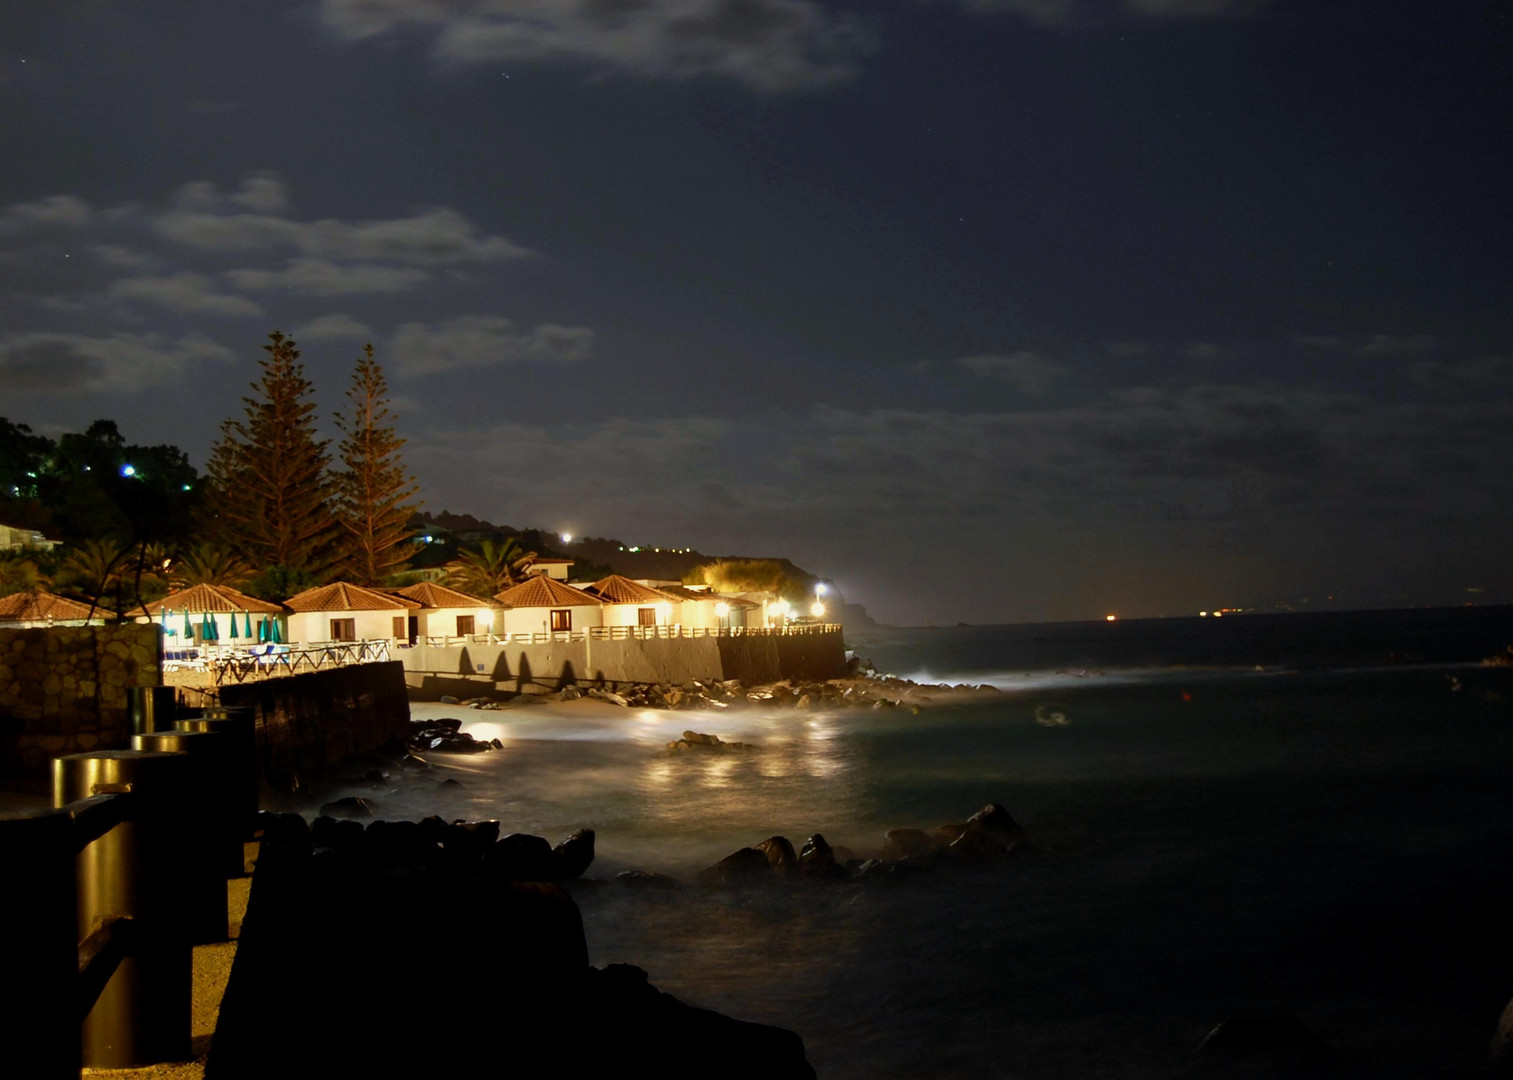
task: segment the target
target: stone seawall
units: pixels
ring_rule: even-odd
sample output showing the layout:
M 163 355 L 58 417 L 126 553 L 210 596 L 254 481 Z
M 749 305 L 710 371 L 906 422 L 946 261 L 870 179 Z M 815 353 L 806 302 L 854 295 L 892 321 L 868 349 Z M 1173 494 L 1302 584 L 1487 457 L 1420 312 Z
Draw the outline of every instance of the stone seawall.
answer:
M 0 629 L 0 773 L 45 773 L 53 756 L 126 746 L 129 735 L 128 688 L 161 684 L 161 633 L 155 625 L 104 626 Z
M 589 640 L 535 644 L 436 646 L 419 645 L 398 651 L 412 696 L 433 700 L 443 694 L 461 697 L 492 691 L 521 693 L 548 692 L 569 684 L 592 685 L 631 683 L 683 684 L 695 679 L 703 681 L 737 678 L 750 685 L 786 679 L 821 680 L 845 675 L 845 646 L 840 632 L 795 635 Z
M 256 723 L 262 780 L 270 788 L 288 790 L 345 759 L 369 751 L 394 739 L 403 740 L 408 731 L 409 711 L 403 664 L 390 660 L 221 687 L 220 702 L 229 707 L 251 707 Z

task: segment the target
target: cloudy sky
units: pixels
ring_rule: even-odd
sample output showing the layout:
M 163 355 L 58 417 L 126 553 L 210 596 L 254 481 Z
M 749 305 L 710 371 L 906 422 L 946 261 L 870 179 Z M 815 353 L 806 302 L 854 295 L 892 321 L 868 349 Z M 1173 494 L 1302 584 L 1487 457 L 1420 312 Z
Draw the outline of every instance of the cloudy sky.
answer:
M 428 508 L 639 543 L 793 557 L 890 622 L 988 622 L 1165 614 L 1335 595 L 1350 606 L 1513 599 L 1513 36 L 1503 0 L 667 0 L 327 0 L 225 4 L 66 1 L 4 5 L 0 27 L 0 414 L 53 435 L 107 415 L 135 442 L 176 442 L 202 465 L 221 421 L 237 412 L 270 329 L 294 334 L 326 409 L 337 405 L 364 341 L 386 366 Z

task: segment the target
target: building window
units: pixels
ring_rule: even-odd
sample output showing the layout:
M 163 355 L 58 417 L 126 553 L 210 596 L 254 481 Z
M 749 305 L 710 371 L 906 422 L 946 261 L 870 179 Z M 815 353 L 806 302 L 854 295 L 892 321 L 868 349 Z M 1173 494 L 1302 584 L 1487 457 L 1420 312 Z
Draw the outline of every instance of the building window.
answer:
M 643 626 L 657 626 L 656 611 L 655 607 L 644 607 L 638 609 L 638 625 Z
M 392 637 L 396 639 L 403 639 L 407 637 L 406 617 L 403 616 L 393 617 L 392 624 Z
M 355 618 L 330 620 L 330 639 L 336 641 L 356 641 Z
M 475 616 L 471 615 L 460 615 L 456 617 L 456 634 L 459 636 L 469 636 L 475 634 Z
M 555 609 L 550 611 L 550 630 L 555 631 L 571 631 L 571 609 Z

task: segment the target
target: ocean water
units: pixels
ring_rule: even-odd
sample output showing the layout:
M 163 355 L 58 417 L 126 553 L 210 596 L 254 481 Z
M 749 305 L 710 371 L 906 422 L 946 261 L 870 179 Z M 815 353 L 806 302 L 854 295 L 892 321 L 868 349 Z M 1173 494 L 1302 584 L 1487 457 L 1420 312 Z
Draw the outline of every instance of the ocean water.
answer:
M 1498 1014 L 1513 996 L 1513 797 L 1513 672 L 1474 664 L 1513 641 L 1508 609 L 1190 619 L 1142 623 L 872 632 L 853 641 L 858 652 L 899 676 L 997 685 L 1003 692 L 983 701 L 903 710 L 664 712 L 621 710 L 595 703 L 483 713 L 416 705 L 415 715 L 456 714 L 476 736 L 502 738 L 504 752 L 437 759 L 431 775 L 374 796 L 384 816 L 487 817 L 556 839 L 580 824 L 598 830 L 597 878 L 640 867 L 687 878 L 725 854 L 779 832 L 798 845 L 813 831 L 866 853 L 888 828 L 960 821 L 985 802 L 1002 802 L 1025 827 L 1037 851 L 1006 866 L 926 873 L 894 881 L 652 896 L 578 886 L 593 962 L 634 962 L 682 1000 L 798 1031 L 821 1078 L 1290 1076 L 1299 1062 L 1211 1060 L 1192 1048 L 1222 1018 L 1285 1012 L 1314 1029 L 1338 1054 L 1321 1076 L 1478 1077 Z M 668 754 L 661 747 L 686 727 L 759 744 L 748 754 Z

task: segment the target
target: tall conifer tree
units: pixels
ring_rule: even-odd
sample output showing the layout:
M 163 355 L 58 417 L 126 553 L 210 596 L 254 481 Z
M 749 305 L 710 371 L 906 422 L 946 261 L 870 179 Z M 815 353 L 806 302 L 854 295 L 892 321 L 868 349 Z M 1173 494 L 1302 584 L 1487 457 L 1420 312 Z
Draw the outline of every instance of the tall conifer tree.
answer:
M 410 520 L 417 506 L 410 502 L 417 489 L 399 454 L 406 441 L 395 434 L 388 405 L 388 388 L 382 371 L 368 343 L 355 366 L 351 385 L 346 394 L 350 406 L 335 418 L 343 437 L 339 455 L 346 470 L 337 476 L 337 506 L 344 533 L 344 573 L 360 585 L 380 585 L 389 574 L 404 568 L 410 558 Z
M 257 396 L 244 398 L 245 421 L 226 421 L 207 465 L 210 484 L 206 505 L 213 534 L 261 569 L 277 566 L 318 577 L 328 570 L 334 558 L 335 523 L 331 505 L 333 483 L 328 471 L 327 441 L 316 438 L 313 386 L 306 378 L 295 341 L 274 330 L 260 362 L 264 374 L 251 388 Z

